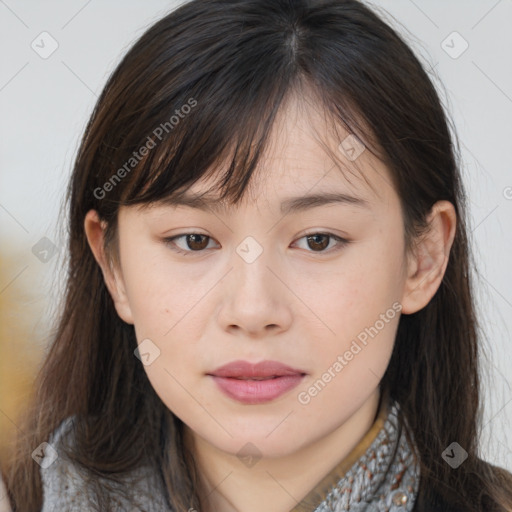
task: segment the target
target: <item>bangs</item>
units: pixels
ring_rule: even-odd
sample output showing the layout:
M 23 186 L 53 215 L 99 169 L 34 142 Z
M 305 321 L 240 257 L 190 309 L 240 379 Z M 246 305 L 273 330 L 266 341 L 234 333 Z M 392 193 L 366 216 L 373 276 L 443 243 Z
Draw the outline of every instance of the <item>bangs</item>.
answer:
M 259 163 L 268 150 L 279 117 L 284 114 L 288 105 L 293 101 L 317 110 L 322 109 L 328 132 L 317 133 L 317 139 L 341 174 L 350 182 L 350 175 L 362 177 L 369 186 L 373 188 L 357 161 L 348 160 L 341 150 L 333 151 L 325 139 L 329 136 L 339 143 L 348 135 L 339 133 L 339 127 L 352 134 L 358 132 L 357 140 L 376 155 L 370 132 L 366 134 L 350 106 L 342 113 L 338 105 L 328 104 L 305 78 L 295 80 L 290 84 L 278 80 L 269 92 L 267 83 L 261 85 L 261 94 L 257 95 L 249 105 L 241 90 L 239 94 L 240 102 L 234 94 L 229 103 L 223 98 L 223 105 L 212 104 L 212 94 L 207 94 L 209 101 L 206 109 L 192 95 L 184 105 L 190 104 L 194 105 L 165 136 L 161 137 L 166 128 L 163 124 L 146 137 L 146 146 L 152 146 L 147 155 L 133 170 L 132 179 L 125 184 L 121 204 L 127 206 L 138 205 L 142 210 L 156 203 L 165 203 L 180 195 L 198 181 L 211 179 L 212 186 L 204 193 L 210 195 L 213 191 L 220 201 L 235 205 L 241 200 Z
M 304 6 L 270 1 L 264 12 L 252 13 L 252 3 L 238 4 L 227 12 L 221 3 L 212 2 L 196 6 L 201 11 L 189 16 L 190 4 L 184 4 L 142 36 L 127 54 L 111 77 L 98 103 L 102 108 L 93 118 L 94 133 L 101 134 L 101 140 L 85 140 L 84 154 L 89 144 L 97 149 L 86 163 L 90 177 L 86 185 L 90 194 L 86 208 L 96 210 L 114 227 L 119 207 L 136 205 L 143 209 L 153 204 L 170 201 L 202 179 L 215 183 L 208 192 L 223 202 L 235 205 L 242 199 L 256 168 L 268 171 L 260 163 L 270 144 L 276 121 L 292 100 L 323 115 L 325 123 L 315 135 L 335 166 L 349 182 L 352 176 L 361 178 L 375 191 L 368 177 L 368 169 L 360 168 L 360 161 L 346 157 L 340 146 L 349 133 L 390 168 L 387 151 L 382 151 L 381 134 L 373 129 L 382 121 L 369 99 L 379 91 L 379 79 L 366 80 L 375 90 L 360 87 L 361 64 L 373 56 L 353 47 L 349 35 L 338 35 L 339 43 L 333 44 L 329 36 L 332 26 L 322 14 L 327 7 L 319 5 L 298 24 Z M 388 97 L 377 103 L 392 114 Z M 325 32 L 315 40 L 314 31 L 325 25 Z M 339 22 L 343 27 L 344 12 L 340 5 Z M 335 141 L 334 147 L 326 143 L 327 138 Z

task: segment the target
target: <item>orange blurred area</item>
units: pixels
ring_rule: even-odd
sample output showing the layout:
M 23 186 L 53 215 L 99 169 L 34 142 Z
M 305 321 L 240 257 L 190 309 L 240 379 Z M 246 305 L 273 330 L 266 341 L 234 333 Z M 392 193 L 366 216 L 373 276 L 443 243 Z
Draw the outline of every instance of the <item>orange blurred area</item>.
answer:
M 19 429 L 19 419 L 34 390 L 33 383 L 43 356 L 46 326 L 43 317 L 47 302 L 41 287 L 41 280 L 48 272 L 29 250 L 25 250 L 8 254 L 4 250 L 0 258 L 0 461 L 4 462 L 8 459 L 14 436 Z

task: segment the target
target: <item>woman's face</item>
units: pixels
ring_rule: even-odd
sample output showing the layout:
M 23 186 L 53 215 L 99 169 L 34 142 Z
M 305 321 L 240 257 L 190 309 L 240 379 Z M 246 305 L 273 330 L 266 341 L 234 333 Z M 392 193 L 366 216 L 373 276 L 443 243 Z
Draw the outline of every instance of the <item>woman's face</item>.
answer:
M 329 137 L 322 117 L 313 108 L 302 110 L 294 102 L 287 110 L 272 138 L 272 149 L 260 164 L 261 173 L 241 205 L 233 208 L 212 200 L 211 211 L 182 205 L 161 205 L 142 211 L 134 207 L 120 209 L 119 220 L 120 277 L 126 297 L 115 305 L 121 317 L 134 325 L 147 376 L 162 401 L 202 440 L 233 455 L 250 442 L 262 456 L 276 457 L 291 453 L 337 430 L 375 394 L 391 355 L 404 295 L 405 270 L 403 222 L 399 200 L 386 167 L 344 133 L 339 141 Z M 241 360 L 251 363 L 274 360 L 299 372 L 286 377 L 283 370 L 269 370 L 280 377 L 260 381 L 211 376 L 222 365 Z M 325 140 L 343 166 L 356 172 L 342 174 L 318 140 Z M 325 198 L 329 195 L 346 196 L 346 200 L 328 202 L 300 199 L 313 194 Z M 188 190 L 189 195 L 209 190 L 209 182 L 201 181 Z

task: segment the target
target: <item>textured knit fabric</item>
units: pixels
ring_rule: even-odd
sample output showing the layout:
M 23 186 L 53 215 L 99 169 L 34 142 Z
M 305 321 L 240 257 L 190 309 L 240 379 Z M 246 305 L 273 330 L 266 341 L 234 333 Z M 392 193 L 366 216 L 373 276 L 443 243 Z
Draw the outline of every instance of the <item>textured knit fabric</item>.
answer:
M 68 418 L 56 429 L 50 439 L 49 444 L 51 448 L 46 448 L 40 471 L 43 485 L 43 507 L 41 512 L 67 512 L 104 511 L 102 510 L 125 512 L 173 512 L 166 504 L 161 483 L 153 472 L 144 467 L 139 468 L 124 479 L 126 483 L 122 486 L 123 494 L 129 493 L 129 499 L 123 498 L 120 489 L 119 485 L 108 480 L 91 475 L 67 459 L 61 447 L 64 442 L 69 446 L 72 442 L 71 430 L 73 418 Z M 94 489 L 108 490 L 109 503 L 106 510 L 104 504 L 100 505 L 94 499 Z
M 377 419 L 371 429 L 345 459 L 332 469 L 328 475 L 318 483 L 312 491 L 294 508 L 292 512 L 411 512 L 414 507 L 419 485 L 419 469 L 398 418 L 398 408 L 395 404 L 388 409 L 384 403 Z
M 412 512 L 419 481 L 418 468 L 397 417 L 397 406 L 388 407 L 382 407 L 374 425 L 348 456 L 327 474 L 292 511 L 296 512 Z M 94 502 L 92 488 L 107 489 L 111 500 L 108 510 L 129 511 L 165 512 L 170 510 L 165 501 L 161 482 L 148 468 L 141 468 L 127 477 L 123 489 L 129 491 L 131 496 L 128 501 L 117 496 L 118 487 L 108 481 L 91 476 L 71 463 L 64 457 L 59 448 L 61 442 L 73 442 L 70 438 L 72 419 L 68 418 L 55 431 L 49 441 L 51 448 L 46 449 L 41 464 L 41 475 L 43 484 L 44 502 L 42 512 L 99 510 L 98 504 Z

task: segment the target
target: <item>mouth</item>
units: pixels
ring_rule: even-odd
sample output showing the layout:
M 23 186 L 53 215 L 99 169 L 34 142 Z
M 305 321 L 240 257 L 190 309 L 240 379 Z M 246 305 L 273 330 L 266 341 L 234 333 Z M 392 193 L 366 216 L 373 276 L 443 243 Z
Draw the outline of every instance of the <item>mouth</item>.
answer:
M 270 361 L 266 360 L 258 363 L 251 363 L 247 361 L 240 360 L 236 360 L 220 367 L 208 374 L 219 377 L 233 378 L 245 380 L 262 380 L 271 378 L 275 378 L 292 375 L 302 375 L 306 374 L 305 370 L 293 368 L 277 361 Z
M 255 364 L 244 361 L 234 361 L 217 369 L 207 375 L 213 379 L 221 391 L 230 398 L 245 404 L 258 404 L 271 401 L 286 393 L 298 385 L 306 375 L 305 371 L 293 368 L 276 361 L 265 361 Z
M 252 380 L 256 381 L 265 380 L 275 379 L 283 376 L 281 375 L 275 375 L 277 376 L 263 377 L 228 377 L 226 378 L 231 378 L 239 380 Z

